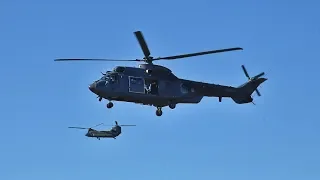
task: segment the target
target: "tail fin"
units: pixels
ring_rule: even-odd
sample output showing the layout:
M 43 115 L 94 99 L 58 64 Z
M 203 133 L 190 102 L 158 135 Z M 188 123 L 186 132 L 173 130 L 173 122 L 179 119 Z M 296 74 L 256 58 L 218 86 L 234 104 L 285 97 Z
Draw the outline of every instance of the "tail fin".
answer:
M 257 89 L 261 84 L 267 80 L 267 78 L 260 78 L 258 79 L 252 80 L 238 87 L 239 91 L 244 94 L 251 95 L 252 95 L 253 92 L 257 90 Z M 261 94 L 259 93 L 258 93 L 259 95 Z
M 253 101 L 253 100 L 251 96 L 254 91 L 256 91 L 259 97 L 260 96 L 261 96 L 259 91 L 257 89 L 259 86 L 261 84 L 267 80 L 267 78 L 259 78 L 264 75 L 264 72 L 261 73 L 251 78 L 248 73 L 243 64 L 242 67 L 242 68 L 246 76 L 249 80 L 248 82 L 236 88 L 238 92 L 237 95 L 231 98 L 238 104 L 249 103 Z
M 257 89 L 259 86 L 260 85 L 268 79 L 266 78 L 261 78 L 253 80 L 252 80 L 238 87 L 237 88 L 237 93 L 238 95 L 231 98 L 237 103 L 240 104 L 249 103 L 253 102 L 253 100 L 251 96 L 254 91 L 257 91 Z

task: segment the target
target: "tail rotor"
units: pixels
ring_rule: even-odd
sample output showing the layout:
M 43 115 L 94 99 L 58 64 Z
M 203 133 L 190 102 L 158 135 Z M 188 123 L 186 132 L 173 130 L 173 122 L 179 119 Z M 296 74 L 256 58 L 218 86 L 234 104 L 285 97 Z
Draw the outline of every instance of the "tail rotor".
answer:
M 248 79 L 250 81 L 255 80 L 265 75 L 265 73 L 263 72 L 253 77 L 250 77 L 244 65 L 241 66 L 243 70 L 245 75 Z M 261 95 L 258 89 L 255 90 L 258 96 L 262 96 Z

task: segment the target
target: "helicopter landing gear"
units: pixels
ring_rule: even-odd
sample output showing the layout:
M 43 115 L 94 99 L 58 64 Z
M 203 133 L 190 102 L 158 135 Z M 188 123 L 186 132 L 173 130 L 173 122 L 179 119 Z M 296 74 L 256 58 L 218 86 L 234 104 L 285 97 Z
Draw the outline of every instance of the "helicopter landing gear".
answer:
M 107 105 L 108 110 L 109 109 L 113 107 L 113 103 L 111 102 L 110 101 Z
M 101 96 L 97 96 L 97 97 L 99 101 L 100 102 L 101 102 L 103 98 Z
M 161 107 L 157 107 L 156 114 L 157 116 L 161 116 L 162 115 L 162 111 Z
M 176 105 L 177 104 L 169 104 L 169 108 L 174 109 L 175 109 Z

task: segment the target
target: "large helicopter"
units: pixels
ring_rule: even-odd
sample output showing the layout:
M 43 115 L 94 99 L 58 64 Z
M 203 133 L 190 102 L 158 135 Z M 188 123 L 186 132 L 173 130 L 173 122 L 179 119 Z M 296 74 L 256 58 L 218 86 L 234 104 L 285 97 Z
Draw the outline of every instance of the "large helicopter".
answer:
M 93 127 L 90 127 L 92 128 L 75 127 L 67 127 L 69 128 L 84 129 L 88 129 L 87 134 L 86 132 L 85 136 L 90 137 L 97 138 L 99 141 L 101 137 L 102 138 L 112 138 L 116 139 L 116 137 L 120 135 L 122 133 L 121 128 L 123 126 L 137 126 L 135 125 L 118 125 L 118 123 L 119 122 L 115 121 L 115 125 L 109 130 L 101 131 L 93 129 Z M 103 125 L 103 123 L 97 124 L 99 125 L 93 126 L 96 127 L 102 125 Z
M 55 61 L 127 61 L 146 62 L 137 67 L 117 66 L 112 70 L 102 74 L 103 76 L 99 79 L 93 82 L 89 87 L 90 91 L 97 95 L 100 101 L 104 99 L 108 100 L 107 108 L 112 108 L 113 104 L 112 101 L 130 102 L 140 104 L 153 106 L 157 108 L 156 113 L 157 116 L 161 116 L 163 107 L 168 106 L 172 109 L 174 109 L 178 103 L 184 103 L 195 104 L 200 103 L 203 97 L 218 97 L 220 103 L 223 97 L 232 98 L 234 102 L 238 104 L 253 103 L 252 93 L 256 91 L 259 97 L 261 95 L 257 89 L 260 84 L 261 84 L 268 79 L 262 77 L 265 73 L 261 73 L 251 78 L 242 64 L 242 68 L 249 81 L 238 87 L 229 86 L 207 83 L 183 79 L 174 75 L 170 69 L 162 66 L 153 64 L 153 61 L 160 60 L 171 60 L 190 57 L 223 52 L 234 51 L 243 49 L 239 47 L 207 51 L 195 53 L 172 56 L 154 58 L 152 57 L 146 42 L 141 31 L 134 32 L 144 55 L 143 59 L 122 60 L 102 59 L 55 59 Z

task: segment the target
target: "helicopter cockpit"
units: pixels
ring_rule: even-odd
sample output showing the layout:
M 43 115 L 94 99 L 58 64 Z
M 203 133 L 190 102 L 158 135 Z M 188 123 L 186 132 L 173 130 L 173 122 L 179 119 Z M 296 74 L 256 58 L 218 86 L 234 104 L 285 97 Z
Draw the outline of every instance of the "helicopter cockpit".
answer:
M 107 74 L 101 77 L 100 80 L 105 81 L 106 84 L 112 84 L 116 82 L 117 82 L 117 74 L 114 74 L 110 73 L 108 74 Z

